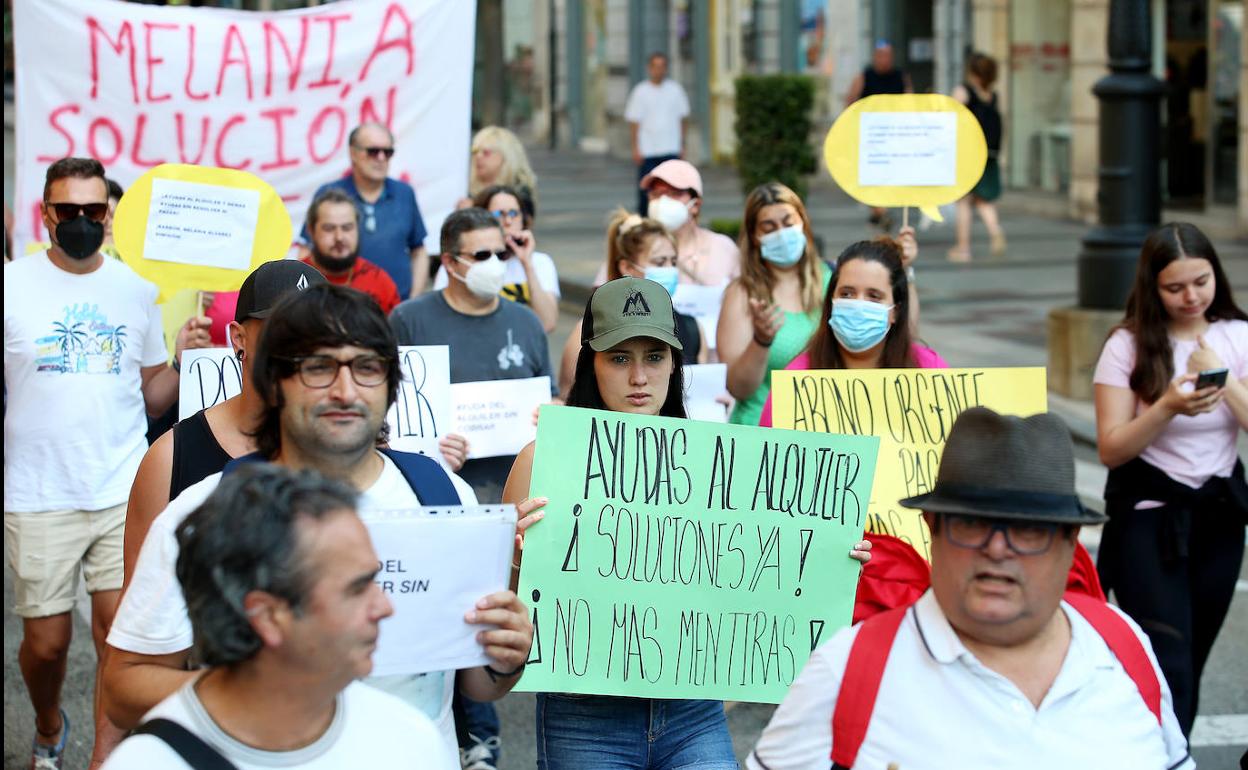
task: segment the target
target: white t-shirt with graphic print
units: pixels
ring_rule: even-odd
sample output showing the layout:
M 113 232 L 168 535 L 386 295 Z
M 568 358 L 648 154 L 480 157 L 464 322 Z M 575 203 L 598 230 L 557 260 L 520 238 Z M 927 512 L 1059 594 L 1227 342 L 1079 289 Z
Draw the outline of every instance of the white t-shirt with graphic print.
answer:
M 125 503 L 146 448 L 146 408 L 142 392 L 141 369 L 166 363 L 167 353 L 155 287 L 120 261 L 105 258 L 99 268 L 87 274 L 70 273 L 53 265 L 46 251 L 4 265 L 4 381 L 7 388 L 4 427 L 4 511 L 9 512 L 41 512 L 66 509 L 98 510 Z

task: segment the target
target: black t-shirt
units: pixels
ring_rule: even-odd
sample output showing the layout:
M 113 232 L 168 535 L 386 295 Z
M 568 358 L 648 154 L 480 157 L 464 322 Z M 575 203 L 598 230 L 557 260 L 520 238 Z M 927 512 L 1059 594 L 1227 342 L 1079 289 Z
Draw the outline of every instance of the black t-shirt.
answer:
M 201 410 L 190 417 L 175 424 L 173 428 L 173 449 L 169 500 L 175 499 L 182 491 L 209 476 L 222 471 L 224 467 L 232 458 L 221 446 L 213 434 L 205 417 L 205 411 Z

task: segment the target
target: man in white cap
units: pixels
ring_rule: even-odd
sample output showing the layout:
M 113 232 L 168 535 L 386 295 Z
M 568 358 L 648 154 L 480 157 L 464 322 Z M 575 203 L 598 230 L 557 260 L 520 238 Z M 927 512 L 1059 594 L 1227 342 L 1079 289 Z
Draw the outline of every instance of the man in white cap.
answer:
M 1127 616 L 1098 598 L 1066 590 L 1080 525 L 1102 523 L 1106 517 L 1084 509 L 1075 493 L 1073 448 L 1066 427 L 1057 416 L 1007 417 L 978 406 L 963 413 L 950 431 L 934 491 L 900 502 L 921 511 L 932 532 L 931 588 L 912 605 L 884 612 L 836 635 L 812 654 L 748 760 L 750 770 L 821 767 L 846 768 L 1022 768 L 1190 770 L 1194 765 L 1147 637 Z

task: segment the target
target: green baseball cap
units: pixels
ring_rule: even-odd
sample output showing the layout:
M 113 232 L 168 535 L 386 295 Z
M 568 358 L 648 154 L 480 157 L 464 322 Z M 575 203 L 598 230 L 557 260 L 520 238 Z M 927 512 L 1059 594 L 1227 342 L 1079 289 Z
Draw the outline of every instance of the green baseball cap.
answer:
M 588 344 L 594 351 L 602 352 L 634 337 L 647 337 L 659 340 L 679 350 L 683 348 L 677 336 L 673 305 L 668 291 L 661 285 L 653 281 L 632 277 L 622 277 L 599 286 L 592 295 L 585 311 L 581 333 L 581 345 Z

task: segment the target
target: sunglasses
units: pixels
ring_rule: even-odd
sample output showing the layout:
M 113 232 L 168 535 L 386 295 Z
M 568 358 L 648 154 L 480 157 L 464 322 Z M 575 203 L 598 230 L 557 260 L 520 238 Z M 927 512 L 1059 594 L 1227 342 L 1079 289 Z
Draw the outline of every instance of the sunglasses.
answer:
M 522 213 L 520 210 L 514 208 L 510 209 L 502 209 L 492 210 L 490 212 L 495 219 L 502 220 L 513 220 L 521 217 Z
M 58 221 L 65 222 L 75 219 L 81 214 L 85 214 L 90 219 L 97 222 L 103 222 L 107 216 L 108 210 L 108 202 L 80 204 L 66 202 L 56 203 L 49 202 L 46 205 L 54 210 Z
M 469 253 L 469 252 L 458 253 L 456 256 L 469 258 L 478 262 L 486 261 L 492 256 L 498 257 L 501 260 L 507 260 L 511 255 L 510 251 L 503 250 L 495 251 L 487 249 Z
M 357 147 L 355 148 L 365 153 L 372 158 L 378 158 L 383 157 L 388 160 L 395 154 L 395 148 L 391 147 L 382 147 L 373 146 L 369 147 Z

